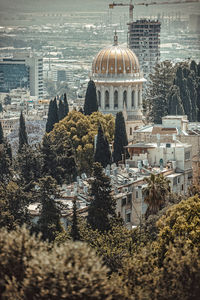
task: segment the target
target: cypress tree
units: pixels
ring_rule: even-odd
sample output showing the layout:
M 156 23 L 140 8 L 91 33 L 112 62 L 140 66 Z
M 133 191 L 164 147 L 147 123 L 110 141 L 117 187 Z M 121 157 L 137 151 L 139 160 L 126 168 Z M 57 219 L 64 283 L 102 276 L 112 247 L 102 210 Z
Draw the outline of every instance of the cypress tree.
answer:
M 64 101 L 63 99 L 64 105 L 64 117 L 68 115 L 69 111 L 69 107 L 67 99 L 67 96 L 65 92 L 64 97 Z
M 4 137 L 3 130 L 1 122 L 0 123 L 0 144 L 3 144 L 4 142 Z
M 37 148 L 35 149 L 29 145 L 24 145 L 19 153 L 18 153 L 16 161 L 16 165 L 17 171 L 20 176 L 20 183 L 26 190 L 30 190 L 35 181 L 37 181 L 41 176 L 42 161 L 40 152 Z
M 171 86 L 173 85 L 173 82 L 175 74 L 175 68 L 170 61 L 164 61 L 155 65 L 154 69 L 154 73 L 150 74 L 146 92 L 147 93 L 145 101 L 145 105 L 148 112 L 147 118 L 157 124 L 161 124 L 162 122 L 162 117 L 168 114 L 168 110 L 167 95 Z
M 188 76 L 187 81 L 187 87 L 189 92 L 191 103 L 191 121 L 196 122 L 197 120 L 198 109 L 197 106 L 197 95 L 196 86 L 195 73 L 192 71 L 190 75 Z
M 3 107 L 1 102 L 0 105 L 0 112 L 3 112 Z
M 102 166 L 98 163 L 94 163 L 93 168 L 94 168 L 93 175 L 94 178 L 91 182 L 91 186 L 90 191 L 91 200 L 90 204 L 88 208 L 88 214 L 87 221 L 90 226 L 95 230 L 96 229 L 102 232 L 107 231 L 111 228 L 111 223 L 116 217 L 115 211 L 116 207 L 116 203 L 112 195 L 112 191 L 111 187 L 110 178 L 106 176 L 103 172 Z
M 46 176 L 46 177 L 40 179 L 38 183 L 36 199 L 41 205 L 41 214 L 40 214 L 38 222 L 35 229 L 40 232 L 42 233 L 42 238 L 45 240 L 54 241 L 55 238 L 57 234 L 63 230 L 60 221 L 61 211 L 59 205 L 55 203 L 57 202 L 55 200 L 59 198 L 59 192 L 58 192 L 55 180 L 51 177 L 50 176 Z
M 42 172 L 43 176 L 48 175 L 52 176 L 56 180 L 58 184 L 62 184 L 64 181 L 68 183 L 73 181 L 77 175 L 76 166 L 73 150 L 69 139 L 66 135 L 62 140 L 57 135 L 53 140 L 49 135 L 45 135 L 42 142 L 41 150 L 43 162 L 42 167 Z
M 190 95 L 187 85 L 187 80 L 183 75 L 183 70 L 181 66 L 180 65 L 177 69 L 176 76 L 174 82 L 179 88 L 180 92 L 180 96 L 183 106 L 185 114 L 187 114 L 189 121 L 192 121 L 192 106 L 191 102 Z
M 192 72 L 193 70 L 196 76 L 198 71 L 197 69 L 197 65 L 195 61 L 193 60 L 192 59 L 190 66 L 190 69 Z
M 78 227 L 77 212 L 77 208 L 76 201 L 74 198 L 73 203 L 73 214 L 72 223 L 71 232 L 71 236 L 73 240 L 73 241 L 77 241 L 80 240 L 80 235 Z
M 24 145 L 28 145 L 28 138 L 27 136 L 25 122 L 24 117 L 22 111 L 21 112 L 20 119 L 19 134 L 19 149 L 18 151 L 20 152 Z
M 59 120 L 59 121 L 63 119 L 65 116 L 65 108 L 64 104 L 62 100 L 59 100 L 58 114 Z
M 6 184 L 11 180 L 12 176 L 11 159 L 10 161 L 8 154 L 7 156 L 6 148 L 4 144 L 0 144 L 0 182 L 2 183 L 6 183 Z
M 113 159 L 115 163 L 117 163 L 122 160 L 122 154 L 126 154 L 125 155 L 127 159 L 129 156 L 128 151 L 124 149 L 125 148 L 123 147 L 128 145 L 126 130 L 124 118 L 122 112 L 118 112 L 116 115 L 115 124 L 114 142 L 113 149 L 114 147 L 113 155 Z
M 104 168 L 109 164 L 111 163 L 111 155 L 108 142 L 103 132 L 101 124 L 100 123 L 98 130 L 97 141 L 96 145 L 96 149 L 94 157 L 94 161 L 97 162 L 101 163 L 102 167 L 104 167 Z
M 86 93 L 85 101 L 84 106 L 84 111 L 85 115 L 89 115 L 93 113 L 98 111 L 98 107 L 96 91 L 96 87 L 94 81 L 90 80 L 88 84 L 87 90 Z
M 169 111 L 168 110 L 169 115 L 173 115 L 177 114 L 178 115 L 182 115 L 186 114 L 184 112 L 183 106 L 181 101 L 179 88 L 175 85 L 170 89 L 170 91 L 168 95 Z
M 56 122 L 57 124 L 59 120 L 58 117 L 58 111 L 57 102 L 56 98 L 52 101 L 51 99 L 49 106 L 47 122 L 46 127 L 46 132 L 48 133 L 53 130 L 54 125 Z

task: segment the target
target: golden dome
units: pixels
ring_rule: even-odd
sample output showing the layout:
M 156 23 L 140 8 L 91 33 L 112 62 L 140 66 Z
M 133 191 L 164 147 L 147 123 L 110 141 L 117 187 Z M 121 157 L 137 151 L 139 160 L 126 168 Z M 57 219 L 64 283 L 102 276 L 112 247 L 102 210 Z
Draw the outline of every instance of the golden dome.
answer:
M 116 33 L 114 39 L 114 44 L 113 46 L 102 49 L 96 56 L 93 62 L 92 67 L 92 73 L 96 75 L 101 74 L 108 74 L 112 75 L 123 74 L 128 74 L 139 73 L 139 64 L 137 56 L 135 55 L 133 51 L 128 48 L 124 48 L 118 45 Z

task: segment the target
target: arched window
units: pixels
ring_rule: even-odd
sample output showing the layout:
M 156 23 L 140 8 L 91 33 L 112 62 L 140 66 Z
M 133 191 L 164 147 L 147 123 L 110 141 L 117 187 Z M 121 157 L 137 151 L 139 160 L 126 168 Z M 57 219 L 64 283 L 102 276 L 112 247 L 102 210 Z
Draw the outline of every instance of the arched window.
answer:
M 133 89 L 131 96 L 131 106 L 134 107 L 135 105 L 135 92 Z
M 118 108 L 118 91 L 115 91 L 114 94 L 114 108 Z
M 98 106 L 101 107 L 101 93 L 98 89 Z
M 107 91 L 105 91 L 105 108 L 109 108 L 109 92 Z
M 130 135 L 132 135 L 132 128 L 130 126 Z
M 123 108 L 124 106 L 127 107 L 127 91 L 124 91 L 123 94 Z
M 138 94 L 138 104 L 140 107 L 141 103 L 141 94 L 139 89 Z

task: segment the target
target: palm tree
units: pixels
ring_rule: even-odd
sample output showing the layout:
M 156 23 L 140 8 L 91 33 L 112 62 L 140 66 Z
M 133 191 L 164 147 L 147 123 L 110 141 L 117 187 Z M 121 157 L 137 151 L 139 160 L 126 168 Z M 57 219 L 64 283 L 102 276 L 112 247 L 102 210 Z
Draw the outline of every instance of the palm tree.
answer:
M 165 202 L 170 189 L 169 185 L 170 181 L 161 174 L 155 175 L 156 174 L 151 174 L 151 176 L 144 179 L 147 183 L 147 187 L 143 188 L 144 197 L 144 201 L 148 206 L 147 210 L 145 214 L 146 218 L 151 214 L 156 214 L 162 207 Z

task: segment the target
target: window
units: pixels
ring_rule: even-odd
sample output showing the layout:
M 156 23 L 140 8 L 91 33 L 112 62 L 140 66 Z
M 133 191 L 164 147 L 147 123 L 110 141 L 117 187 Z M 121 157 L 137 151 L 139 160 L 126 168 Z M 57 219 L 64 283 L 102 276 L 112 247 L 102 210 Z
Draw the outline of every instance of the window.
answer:
M 122 198 L 122 206 L 125 206 L 126 204 L 126 198 Z
M 184 189 L 184 185 L 182 183 L 182 192 Z
M 98 91 L 98 106 L 101 107 L 101 93 L 102 92 Z
M 109 92 L 107 91 L 105 91 L 105 108 L 109 108 Z
M 173 185 L 177 185 L 177 178 L 176 176 L 173 180 Z
M 130 126 L 130 135 L 132 135 L 132 128 Z
M 129 223 L 131 220 L 131 213 L 127 213 L 129 214 L 126 214 L 126 223 Z
M 141 94 L 139 89 L 138 94 L 138 105 L 141 105 Z
M 138 191 L 136 191 L 136 198 L 138 198 Z
M 190 152 L 185 152 L 185 160 L 190 159 Z
M 127 107 L 127 91 L 124 91 L 123 94 L 123 106 Z
M 114 94 L 114 108 L 118 108 L 118 91 L 115 91 Z
M 132 107 L 136 106 L 135 105 L 135 91 L 132 91 L 131 104 Z
M 128 194 L 127 197 L 127 204 L 130 204 L 132 199 L 132 194 Z

